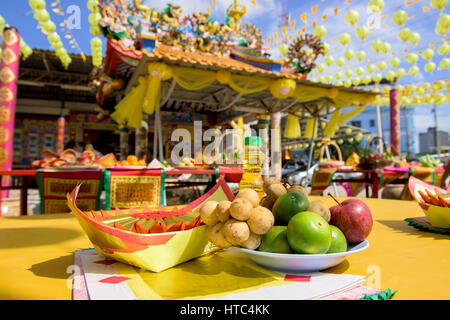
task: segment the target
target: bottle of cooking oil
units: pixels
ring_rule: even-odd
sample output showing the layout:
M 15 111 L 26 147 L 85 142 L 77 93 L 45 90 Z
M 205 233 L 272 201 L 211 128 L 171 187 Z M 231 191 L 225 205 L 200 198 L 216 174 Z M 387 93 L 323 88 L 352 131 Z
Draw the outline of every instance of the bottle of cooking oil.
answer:
M 250 188 L 259 193 L 260 199 L 264 196 L 263 181 L 261 174 L 261 170 L 262 162 L 260 151 L 261 142 L 261 138 L 257 136 L 250 136 L 245 138 L 245 152 L 243 166 L 243 175 L 239 185 L 239 189 Z

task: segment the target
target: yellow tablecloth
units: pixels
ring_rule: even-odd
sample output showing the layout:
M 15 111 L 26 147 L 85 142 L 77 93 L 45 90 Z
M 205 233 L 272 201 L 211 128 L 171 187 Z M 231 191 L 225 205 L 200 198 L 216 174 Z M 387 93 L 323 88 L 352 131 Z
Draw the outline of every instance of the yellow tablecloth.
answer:
M 367 250 L 350 256 L 341 264 L 325 272 L 343 273 L 367 276 L 369 286 L 379 286 L 383 290 L 389 288 L 399 291 L 393 299 L 450 299 L 450 236 L 418 231 L 402 219 L 424 215 L 416 202 L 391 200 L 363 199 L 371 209 L 375 220 L 372 232 L 369 237 L 370 246 Z M 71 299 L 72 293 L 70 288 L 74 250 L 92 247 L 91 244 L 84 234 L 75 217 L 69 214 L 54 214 L 52 215 L 17 217 L 0 217 L 0 299 Z M 324 201 L 331 206 L 335 204 L 331 198 L 323 197 Z M 310 197 L 313 200 L 321 197 Z

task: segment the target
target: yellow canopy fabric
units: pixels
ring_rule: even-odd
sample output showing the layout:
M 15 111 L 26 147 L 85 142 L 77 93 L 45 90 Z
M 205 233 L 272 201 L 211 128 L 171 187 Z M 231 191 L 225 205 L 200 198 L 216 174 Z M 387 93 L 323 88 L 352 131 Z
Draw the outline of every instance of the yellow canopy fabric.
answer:
M 292 97 L 300 102 L 304 102 L 326 97 L 333 98 L 337 108 L 349 105 L 358 105 L 367 103 L 373 96 L 369 94 L 342 92 L 335 88 L 331 89 L 298 84 L 292 79 L 273 79 L 263 77 L 233 74 L 227 70 L 212 71 L 176 66 L 172 66 L 159 62 L 148 63 L 148 77 L 139 77 L 137 86 L 131 89 L 127 96 L 116 106 L 116 111 L 111 115 L 114 120 L 120 124 L 135 128 L 140 128 L 142 124 L 142 111 L 151 114 L 160 107 L 161 93 L 161 82 L 174 79 L 178 85 L 187 90 L 200 90 L 210 85 L 216 81 L 225 84 L 238 93 L 249 94 L 269 89 L 274 98 L 283 99 Z

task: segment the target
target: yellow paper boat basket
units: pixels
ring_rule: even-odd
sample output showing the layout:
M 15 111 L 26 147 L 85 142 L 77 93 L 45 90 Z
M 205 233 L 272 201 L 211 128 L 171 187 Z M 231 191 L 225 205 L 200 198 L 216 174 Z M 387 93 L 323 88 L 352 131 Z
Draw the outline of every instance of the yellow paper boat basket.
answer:
M 422 209 L 427 218 L 433 227 L 450 229 L 450 194 L 448 194 L 446 190 L 436 187 L 414 177 L 409 177 L 409 189 L 412 195 Z
M 76 199 L 80 186 L 76 187 L 71 193 L 67 195 L 68 205 L 99 255 L 154 272 L 159 272 L 179 264 L 220 249 L 207 240 L 206 234 L 206 227 L 200 219 L 199 210 L 206 201 L 214 201 L 233 200 L 234 196 L 222 176 L 213 188 L 194 202 L 180 208 L 171 208 L 161 207 L 157 210 L 148 208 L 123 210 L 82 212 L 76 205 Z

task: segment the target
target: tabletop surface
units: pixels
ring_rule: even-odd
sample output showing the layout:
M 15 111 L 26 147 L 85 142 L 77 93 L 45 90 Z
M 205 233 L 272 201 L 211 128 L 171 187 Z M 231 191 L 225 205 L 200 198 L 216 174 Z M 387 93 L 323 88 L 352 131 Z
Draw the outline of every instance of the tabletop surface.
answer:
M 368 238 L 370 246 L 367 250 L 347 257 L 344 262 L 323 272 L 352 274 L 367 276 L 367 286 L 378 287 L 383 290 L 399 290 L 393 299 L 450 299 L 450 236 L 420 231 L 408 225 L 404 218 L 424 216 L 416 202 L 389 200 L 363 199 L 371 209 L 374 219 L 373 229 Z M 0 217 L 0 299 L 72 299 L 71 287 L 73 271 L 74 250 L 93 247 L 73 215 L 69 214 L 53 214 L 17 217 Z M 327 197 L 310 196 L 311 200 L 321 198 L 330 206 L 334 205 L 333 200 Z

